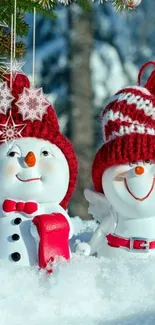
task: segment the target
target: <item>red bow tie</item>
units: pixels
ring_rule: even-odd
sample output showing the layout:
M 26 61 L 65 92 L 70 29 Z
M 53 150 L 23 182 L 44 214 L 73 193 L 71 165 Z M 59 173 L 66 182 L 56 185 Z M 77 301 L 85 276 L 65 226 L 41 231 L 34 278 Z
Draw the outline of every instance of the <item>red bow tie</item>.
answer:
M 13 212 L 24 212 L 26 214 L 31 214 L 38 210 L 38 204 L 34 202 L 18 202 L 11 200 L 6 199 L 3 203 L 2 208 L 4 211 L 4 212 L 8 213 Z

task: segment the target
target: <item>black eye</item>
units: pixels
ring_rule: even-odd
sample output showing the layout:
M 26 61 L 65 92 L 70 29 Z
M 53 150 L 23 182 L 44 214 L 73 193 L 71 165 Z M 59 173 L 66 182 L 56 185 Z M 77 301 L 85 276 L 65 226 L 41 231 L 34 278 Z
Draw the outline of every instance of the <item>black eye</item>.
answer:
M 147 159 L 142 163 L 146 164 L 150 164 L 151 166 L 152 162 L 150 159 Z
M 8 156 L 12 157 L 16 157 L 14 156 L 18 155 L 18 153 L 13 151 L 9 153 Z
M 137 161 L 133 161 L 128 165 L 132 166 L 137 165 Z
M 48 156 L 49 154 L 49 152 L 45 150 L 43 151 L 42 152 L 43 157 L 44 156 Z

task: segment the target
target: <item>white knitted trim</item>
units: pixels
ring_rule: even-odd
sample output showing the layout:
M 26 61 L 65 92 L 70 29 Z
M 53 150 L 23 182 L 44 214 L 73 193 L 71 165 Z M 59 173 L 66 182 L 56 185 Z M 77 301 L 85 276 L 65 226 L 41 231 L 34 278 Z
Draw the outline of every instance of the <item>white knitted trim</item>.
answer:
M 152 95 L 151 94 L 147 88 L 139 86 L 128 86 L 124 88 L 126 89 L 130 88 L 139 90 L 143 93 L 148 95 Z
M 105 141 L 107 143 L 112 140 L 116 139 L 118 137 L 125 135 L 134 133 L 143 134 L 149 134 L 154 136 L 155 134 L 155 129 L 146 127 L 145 125 L 141 124 L 142 125 L 133 124 L 130 126 L 121 126 L 118 132 L 114 131 Z
M 121 136 L 126 134 L 137 133 L 144 134 L 144 133 L 148 134 L 155 135 L 155 129 L 146 127 L 145 124 L 140 124 L 137 120 L 133 120 L 132 118 L 127 115 L 123 115 L 120 111 L 114 112 L 113 109 L 109 109 L 105 114 L 103 111 L 102 122 L 103 134 L 103 138 L 105 142 L 108 142 L 114 139 L 118 136 Z M 137 110 L 143 110 L 146 116 L 150 116 L 152 120 L 155 120 L 155 108 L 152 103 L 152 101 L 148 99 L 144 99 L 141 95 L 135 95 L 131 92 L 123 92 L 121 93 L 113 96 L 109 101 L 107 105 L 115 101 L 120 102 L 125 100 L 127 105 L 135 104 Z M 118 132 L 113 131 L 113 133 L 106 140 L 105 131 L 105 127 L 108 123 L 110 121 L 114 121 L 118 119 L 119 118 L 121 122 L 125 121 L 131 123 L 130 127 L 121 125 L 120 128 Z M 144 94 L 150 95 L 150 92 L 145 88 L 136 86 L 133 86 L 129 87 L 125 87 L 139 90 Z M 134 113 L 133 116 L 135 115 Z
M 102 123 L 103 127 L 107 124 L 108 124 L 109 121 L 114 121 L 118 119 L 118 118 L 122 121 L 126 121 L 130 123 L 138 123 L 136 124 L 140 123 L 137 121 L 133 121 L 128 115 L 124 115 L 118 111 L 117 112 L 113 112 L 112 108 L 111 110 L 107 111 L 105 114 L 103 120 L 102 118 Z
M 130 88 L 139 90 L 144 94 L 151 95 L 151 94 L 146 88 L 137 86 L 130 86 L 126 87 L 124 90 L 123 88 L 122 93 L 118 94 L 115 95 L 110 98 L 106 103 L 105 107 L 109 106 L 108 105 L 116 100 L 122 101 L 122 100 L 126 99 L 126 96 L 128 97 L 129 95 L 127 94 L 130 94 L 130 96 L 134 95 L 133 96 L 138 98 L 139 100 L 141 97 L 142 96 L 137 96 L 130 92 L 131 93 L 127 93 L 123 92 L 126 89 Z M 123 94 L 125 97 L 122 97 Z M 144 99 L 143 100 L 144 102 Z
M 140 110 L 142 109 L 146 115 L 147 116 L 151 116 L 152 120 L 155 120 L 155 108 L 152 103 L 149 99 L 144 99 L 140 96 L 135 96 L 134 94 L 130 93 L 121 93 L 121 94 L 117 96 L 116 95 L 114 100 L 118 99 L 116 100 L 119 102 L 125 100 L 127 104 L 136 104 L 136 109 Z M 103 114 L 102 119 L 103 121 L 107 113 Z M 111 119 L 112 117 L 112 113 L 110 115 Z M 107 116 L 106 118 L 106 119 L 108 123 Z
M 131 123 L 136 123 L 138 124 L 138 121 L 134 121 L 134 122 L 132 120 L 128 115 L 124 115 L 121 113 L 119 111 L 114 113 L 113 110 L 110 110 L 106 112 L 103 119 L 102 118 L 102 122 L 103 138 L 105 142 L 106 140 L 105 131 L 105 127 L 108 123 L 110 121 L 114 121 L 118 119 L 118 117 L 121 121 L 125 121 Z

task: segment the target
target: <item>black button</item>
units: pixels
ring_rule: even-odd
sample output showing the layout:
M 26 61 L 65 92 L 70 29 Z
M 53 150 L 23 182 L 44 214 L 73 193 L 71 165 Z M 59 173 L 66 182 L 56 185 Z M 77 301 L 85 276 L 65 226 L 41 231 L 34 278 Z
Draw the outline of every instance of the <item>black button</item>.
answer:
M 11 256 L 12 260 L 16 262 L 20 260 L 21 258 L 21 257 L 20 253 L 16 252 L 12 253 Z
M 14 219 L 14 224 L 17 225 L 21 223 L 22 221 L 22 219 L 21 218 L 18 218 Z
M 20 239 L 20 236 L 17 234 L 13 234 L 12 236 L 12 240 L 16 241 Z

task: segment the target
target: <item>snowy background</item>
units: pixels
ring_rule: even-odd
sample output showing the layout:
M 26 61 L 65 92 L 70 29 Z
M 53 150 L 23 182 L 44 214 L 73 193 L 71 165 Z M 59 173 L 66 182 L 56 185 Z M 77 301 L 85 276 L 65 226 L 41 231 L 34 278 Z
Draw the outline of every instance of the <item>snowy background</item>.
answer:
M 71 9 L 60 6 L 58 13 L 58 19 L 54 22 L 37 16 L 36 51 L 36 84 L 43 87 L 45 93 L 53 104 L 57 112 L 62 130 L 72 141 L 79 153 L 80 164 L 91 165 L 94 152 L 102 142 L 101 131 L 99 121 L 99 116 L 108 97 L 124 86 L 136 83 L 138 70 L 143 63 L 154 58 L 155 47 L 154 24 L 155 0 L 143 0 L 141 5 L 133 12 L 118 13 L 110 4 L 99 5 L 95 4 L 90 15 L 83 14 L 78 8 Z M 151 325 L 155 325 L 155 260 L 144 254 L 142 259 L 139 254 L 133 260 L 129 255 L 127 260 L 110 260 L 103 258 L 83 257 L 73 253 L 72 260 L 68 262 L 60 262 L 55 264 L 53 274 L 47 276 L 44 271 L 40 271 L 36 268 L 23 268 L 0 261 L 0 325 Z M 94 221 L 83 221 L 77 217 L 73 217 L 75 233 L 70 245 L 74 252 L 74 243 L 77 238 L 88 241 L 97 225 Z M 79 215 L 83 218 L 87 218 L 87 212 L 80 210 L 83 205 L 79 193 L 83 194 L 84 186 L 91 186 L 91 176 L 90 172 L 86 174 L 85 183 L 79 182 L 79 191 L 75 195 L 71 209 L 72 215 Z M 82 108 L 84 117 L 83 138 L 85 149 L 78 151 L 81 144 L 74 136 L 74 129 L 71 122 L 79 123 L 78 114 Z M 32 70 L 32 27 L 26 40 L 27 48 L 27 54 L 24 59 L 25 63 L 25 71 L 31 78 Z M 72 78 L 73 72 L 78 72 L 80 66 L 81 82 L 77 81 L 78 89 L 72 88 Z M 90 110 L 85 111 L 84 106 L 77 106 L 75 111 L 76 97 L 82 94 L 81 101 L 90 105 Z M 82 34 L 78 35 L 78 27 L 85 26 L 86 19 L 90 27 L 82 30 Z M 32 26 L 32 16 L 28 15 L 26 20 Z M 81 84 L 84 79 L 85 89 L 82 89 Z M 85 155 L 86 148 L 91 154 Z M 88 80 L 90 80 L 90 88 L 88 92 Z M 85 140 L 90 144 L 87 149 Z M 92 138 L 91 145 L 88 140 Z M 78 24 L 73 23 L 78 19 Z M 83 42 L 81 47 L 79 40 Z M 88 39 L 92 42 L 88 44 Z
M 98 116 L 104 106 L 106 99 L 118 90 L 126 85 L 137 83 L 137 74 L 139 69 L 146 61 L 154 59 L 155 50 L 154 27 L 154 22 L 155 2 L 151 0 L 143 0 L 140 6 L 135 10 L 118 13 L 112 5 L 104 2 L 102 5 L 94 4 L 91 17 L 92 31 L 92 46 L 90 60 L 90 76 L 93 93 L 93 98 L 94 116 Z M 36 80 L 42 87 L 54 105 L 60 118 L 62 129 L 68 133 L 65 121 L 67 122 L 67 106 L 70 94 L 69 74 L 72 67 L 72 62 L 70 62 L 70 54 L 71 50 L 70 43 L 70 38 L 75 38 L 75 31 L 70 16 L 72 16 L 72 21 L 82 14 L 78 8 L 60 6 L 57 11 L 58 17 L 55 21 L 48 20 L 41 16 L 37 16 L 36 49 Z M 25 72 L 30 76 L 32 72 L 32 28 L 31 26 L 28 38 L 26 37 L 25 41 L 27 46 L 27 54 L 24 59 L 26 63 L 25 68 Z M 32 15 L 27 15 L 27 21 L 32 27 Z M 87 39 L 87 33 L 84 38 Z

